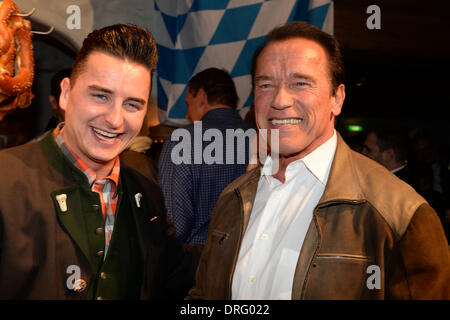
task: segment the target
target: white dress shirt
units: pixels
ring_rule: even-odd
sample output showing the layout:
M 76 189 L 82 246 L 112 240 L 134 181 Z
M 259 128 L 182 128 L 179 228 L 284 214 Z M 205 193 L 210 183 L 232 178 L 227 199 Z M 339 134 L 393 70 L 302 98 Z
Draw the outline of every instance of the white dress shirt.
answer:
M 305 157 L 289 164 L 285 172 L 286 181 L 282 183 L 272 176 L 272 170 L 273 160 L 268 156 L 262 169 L 257 191 L 248 226 L 243 238 L 232 282 L 232 299 L 249 299 L 253 300 L 262 299 L 291 299 L 293 280 L 299 254 L 306 234 L 312 219 L 314 209 L 323 194 L 335 152 L 337 142 L 336 131 L 333 136 L 327 141 Z

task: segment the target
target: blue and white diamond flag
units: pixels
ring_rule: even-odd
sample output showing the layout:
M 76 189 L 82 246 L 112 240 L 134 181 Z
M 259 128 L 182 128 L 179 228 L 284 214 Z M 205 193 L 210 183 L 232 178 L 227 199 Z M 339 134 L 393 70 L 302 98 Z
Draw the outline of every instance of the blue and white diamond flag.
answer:
M 185 118 L 187 108 L 185 101 L 188 80 L 197 73 L 209 67 L 216 67 L 228 70 L 235 82 L 240 100 L 238 107 L 240 114 L 244 116 L 253 102 L 251 90 L 251 77 L 250 72 L 253 53 L 262 42 L 267 33 L 276 26 L 292 21 L 306 21 L 329 33 L 333 34 L 333 0 L 175 0 L 154 0 L 151 16 L 150 28 L 158 44 L 159 58 L 153 91 L 158 101 L 159 115 L 161 123 L 177 126 L 188 124 Z

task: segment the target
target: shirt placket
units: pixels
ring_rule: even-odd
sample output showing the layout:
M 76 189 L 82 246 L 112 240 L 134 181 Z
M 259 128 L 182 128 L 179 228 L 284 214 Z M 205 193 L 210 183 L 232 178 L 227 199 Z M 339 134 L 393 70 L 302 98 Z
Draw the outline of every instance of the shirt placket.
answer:
M 108 186 L 111 187 L 111 182 L 106 179 L 98 180 L 94 181 L 92 188 L 93 191 L 99 194 L 102 209 L 102 213 L 105 223 L 105 250 L 104 259 L 106 257 L 110 243 L 113 230 L 114 222 L 114 217 L 113 213 L 109 210 L 111 206 L 111 196 L 112 198 L 111 190 L 108 190 Z
M 273 248 L 273 240 L 274 230 L 276 230 L 279 224 L 277 209 L 281 194 L 280 189 L 282 189 L 282 184 L 277 183 L 272 176 L 266 176 L 264 177 L 269 196 L 262 214 L 264 215 L 260 217 L 260 226 L 256 232 L 256 236 L 252 251 L 252 256 L 250 261 L 254 261 L 256 252 L 259 255 L 258 260 L 262 262 L 258 265 L 254 265 L 249 268 L 249 272 L 247 276 L 248 280 L 248 287 L 254 296 L 258 291 L 264 290 L 265 285 L 261 281 L 264 272 L 260 267 L 268 264 Z

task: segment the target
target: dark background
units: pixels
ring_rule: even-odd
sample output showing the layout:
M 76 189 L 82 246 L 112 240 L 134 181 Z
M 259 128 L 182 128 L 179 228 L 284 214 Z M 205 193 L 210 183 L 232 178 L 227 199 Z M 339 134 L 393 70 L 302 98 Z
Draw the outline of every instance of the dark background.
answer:
M 396 124 L 411 128 L 421 125 L 432 131 L 438 143 L 450 146 L 448 128 L 450 123 L 447 118 L 449 108 L 450 42 L 450 1 L 371 0 L 335 0 L 335 26 L 334 33 L 342 47 L 346 71 L 346 99 L 338 124 L 342 129 L 348 124 L 361 124 L 365 128 L 377 124 Z M 369 30 L 366 26 L 367 18 L 371 15 L 366 13 L 367 7 L 373 4 L 378 5 L 381 10 L 381 29 Z

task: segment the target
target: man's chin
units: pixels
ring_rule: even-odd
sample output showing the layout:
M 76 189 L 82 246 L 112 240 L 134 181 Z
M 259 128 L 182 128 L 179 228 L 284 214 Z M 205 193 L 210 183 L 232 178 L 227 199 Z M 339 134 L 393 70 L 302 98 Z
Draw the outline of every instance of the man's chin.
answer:
M 305 148 L 303 144 L 299 143 L 300 142 L 298 138 L 285 138 L 281 137 L 280 136 L 278 145 L 277 145 L 272 142 L 271 145 L 272 151 L 273 149 L 276 153 L 277 149 L 280 155 L 285 155 L 287 156 L 301 152 Z
M 291 144 L 286 146 L 280 145 L 278 150 L 272 147 L 273 152 L 279 156 L 280 157 L 284 158 L 288 158 L 295 157 L 302 153 L 305 149 L 303 146 L 295 146 Z
M 98 151 L 89 153 L 89 158 L 94 162 L 100 165 L 105 165 L 109 164 L 116 159 L 118 155 L 122 152 L 122 149 L 118 150 L 112 150 L 109 152 L 104 152 Z

